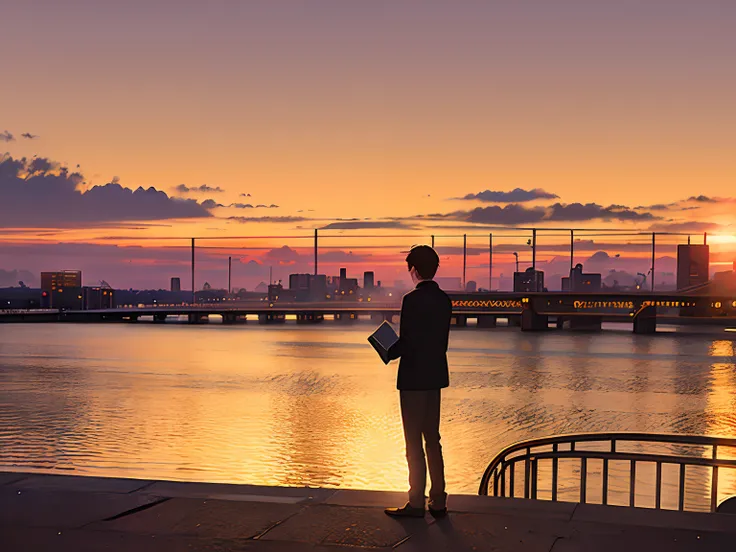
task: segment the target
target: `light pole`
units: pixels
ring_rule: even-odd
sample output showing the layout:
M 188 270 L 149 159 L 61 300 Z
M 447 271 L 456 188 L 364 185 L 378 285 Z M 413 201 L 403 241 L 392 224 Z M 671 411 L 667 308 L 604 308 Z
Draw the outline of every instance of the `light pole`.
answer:
M 519 257 L 518 252 L 513 252 L 514 257 L 515 256 L 516 270 L 517 274 L 519 271 Z

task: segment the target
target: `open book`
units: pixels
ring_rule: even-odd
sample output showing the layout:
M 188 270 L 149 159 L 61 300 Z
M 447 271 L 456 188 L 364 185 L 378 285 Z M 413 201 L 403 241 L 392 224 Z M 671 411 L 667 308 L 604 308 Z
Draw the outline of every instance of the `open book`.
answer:
M 384 321 L 368 338 L 368 340 L 378 353 L 385 365 L 389 363 L 388 351 L 399 339 L 399 337 L 388 322 Z

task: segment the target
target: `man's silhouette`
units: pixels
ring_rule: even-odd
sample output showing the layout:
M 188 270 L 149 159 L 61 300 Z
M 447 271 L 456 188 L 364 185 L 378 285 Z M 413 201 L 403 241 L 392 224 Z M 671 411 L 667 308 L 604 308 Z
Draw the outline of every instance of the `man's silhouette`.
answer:
M 432 247 L 420 245 L 411 248 L 406 260 L 415 288 L 403 297 L 401 311 L 399 340 L 389 351 L 389 356 L 392 360 L 400 357 L 397 384 L 400 394 L 400 402 L 409 471 L 409 501 L 403 508 L 389 508 L 385 510 L 386 514 L 398 517 L 423 517 L 425 513 L 425 498 L 427 463 L 429 467 L 431 486 L 429 497 L 429 512 L 436 517 L 445 516 L 447 511 L 443 460 L 439 434 L 441 389 L 449 386 L 447 352 L 452 308 L 450 299 L 433 280 L 439 265 L 439 257 Z

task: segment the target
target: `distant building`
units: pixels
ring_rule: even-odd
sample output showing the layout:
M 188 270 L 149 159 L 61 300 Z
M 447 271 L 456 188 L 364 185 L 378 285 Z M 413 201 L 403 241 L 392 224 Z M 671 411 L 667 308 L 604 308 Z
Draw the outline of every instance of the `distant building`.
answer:
M 528 268 L 525 272 L 514 272 L 514 286 L 513 290 L 516 292 L 539 292 L 544 291 L 544 272 L 536 270 L 532 268 Z
M 9 309 L 7 310 L 20 309 L 37 309 L 41 307 L 41 290 L 27 287 L 13 287 L 9 288 L 0 288 L 0 310 Z
M 459 277 L 438 277 L 434 279 L 436 281 L 440 288 L 446 291 L 463 291 L 462 279 Z
M 363 285 L 364 290 L 371 290 L 375 287 L 374 282 L 374 272 L 370 271 L 364 272 Z
M 41 272 L 41 304 L 42 308 L 53 308 L 65 310 L 83 310 L 84 300 L 82 286 L 82 275 L 81 271 L 56 271 L 54 272 Z
M 114 295 L 114 290 L 108 287 L 96 287 L 83 287 L 83 296 L 84 300 L 83 307 L 86 310 L 109 309 L 114 308 L 115 304 Z
M 709 245 L 693 245 L 689 244 L 685 245 L 678 245 L 677 256 L 677 289 L 684 289 L 690 287 L 707 283 L 709 280 Z
M 82 287 L 82 272 L 77 270 L 78 271 L 64 271 L 42 272 L 41 275 L 41 290 L 50 290 L 58 288 L 73 287 Z
M 172 277 L 171 280 L 170 291 L 175 292 L 180 292 L 181 290 L 181 282 L 179 277 Z
M 598 273 L 583 273 L 583 264 L 577 264 L 570 272 L 570 277 L 562 277 L 562 291 L 585 292 L 593 292 L 600 291 L 602 287 L 602 275 Z
M 470 292 L 472 293 L 477 291 L 477 282 L 471 280 L 466 283 L 465 290 L 466 292 Z

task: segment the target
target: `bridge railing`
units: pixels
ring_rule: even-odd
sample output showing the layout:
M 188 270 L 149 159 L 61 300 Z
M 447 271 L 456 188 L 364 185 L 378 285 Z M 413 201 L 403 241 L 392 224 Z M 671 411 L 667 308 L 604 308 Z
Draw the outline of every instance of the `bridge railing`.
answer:
M 719 482 L 725 469 L 731 484 L 736 483 L 736 439 L 700 436 L 635 433 L 584 433 L 549 437 L 519 442 L 504 449 L 489 464 L 482 477 L 479 490 L 479 495 L 587 503 L 614 504 L 625 506 L 715 512 L 719 507 L 719 497 L 726 495 Z M 562 464 L 569 475 L 561 476 Z M 591 485 L 593 479 L 600 480 L 600 485 Z M 670 507 L 662 506 L 669 501 Z

